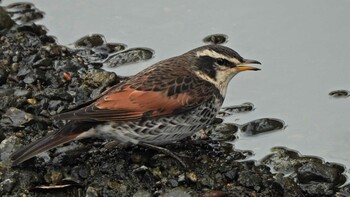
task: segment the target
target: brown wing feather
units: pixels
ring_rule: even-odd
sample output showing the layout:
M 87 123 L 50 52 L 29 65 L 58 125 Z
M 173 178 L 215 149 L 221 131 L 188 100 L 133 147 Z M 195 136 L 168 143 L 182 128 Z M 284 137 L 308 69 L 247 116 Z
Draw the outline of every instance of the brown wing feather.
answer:
M 129 87 L 124 87 L 122 91 L 103 96 L 94 103 L 81 109 L 59 115 L 60 119 L 81 120 L 110 121 L 119 121 L 134 120 L 144 118 L 152 118 L 170 115 L 177 111 L 177 113 L 188 110 L 194 107 L 191 103 L 201 103 L 195 98 L 191 97 L 188 92 L 175 95 L 170 97 L 162 92 L 136 90 Z
M 154 65 L 136 75 L 121 85 L 111 89 L 104 95 L 92 103 L 79 109 L 58 115 L 58 118 L 65 119 L 87 121 L 123 121 L 166 116 L 177 113 L 181 113 L 192 109 L 199 105 L 208 99 L 211 99 L 211 95 L 218 90 L 210 83 L 200 79 L 190 71 L 183 67 L 186 63 L 184 59 L 180 60 L 175 58 L 167 60 L 172 62 L 171 64 L 162 62 Z M 177 72 L 174 72 L 174 67 L 182 67 L 177 69 Z

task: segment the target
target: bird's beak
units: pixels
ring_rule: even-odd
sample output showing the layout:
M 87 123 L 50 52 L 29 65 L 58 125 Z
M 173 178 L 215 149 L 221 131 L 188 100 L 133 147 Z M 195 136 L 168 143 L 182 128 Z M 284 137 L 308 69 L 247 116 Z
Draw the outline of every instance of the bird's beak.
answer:
M 256 60 L 244 59 L 243 58 L 243 62 L 235 68 L 239 69 L 237 70 L 239 71 L 243 71 L 250 70 L 257 71 L 261 69 L 250 66 L 246 65 L 249 64 L 261 64 L 260 62 Z

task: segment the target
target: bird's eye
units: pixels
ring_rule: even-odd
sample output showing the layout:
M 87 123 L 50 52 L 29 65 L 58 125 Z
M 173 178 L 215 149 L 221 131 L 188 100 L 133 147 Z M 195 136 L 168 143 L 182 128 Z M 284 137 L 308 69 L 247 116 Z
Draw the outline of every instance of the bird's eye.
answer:
M 220 65 L 225 65 L 226 64 L 226 60 L 221 58 L 220 58 L 216 60 L 217 64 Z

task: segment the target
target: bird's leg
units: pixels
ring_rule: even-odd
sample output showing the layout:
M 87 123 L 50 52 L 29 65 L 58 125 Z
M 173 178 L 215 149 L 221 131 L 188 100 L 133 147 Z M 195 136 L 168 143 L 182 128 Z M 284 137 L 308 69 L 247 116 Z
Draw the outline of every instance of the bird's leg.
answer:
M 169 150 L 165 148 L 161 147 L 146 143 L 143 142 L 139 142 L 138 145 L 144 146 L 144 147 L 156 150 L 161 152 L 175 159 L 183 166 L 186 171 L 187 167 L 187 166 L 185 162 L 175 154 L 173 153 Z

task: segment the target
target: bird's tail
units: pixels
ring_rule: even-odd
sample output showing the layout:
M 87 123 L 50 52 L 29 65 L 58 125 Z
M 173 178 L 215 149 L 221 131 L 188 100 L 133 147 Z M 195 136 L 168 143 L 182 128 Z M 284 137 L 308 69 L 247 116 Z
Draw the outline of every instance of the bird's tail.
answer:
M 71 121 L 66 124 L 63 128 L 51 135 L 42 138 L 38 140 L 33 142 L 28 145 L 21 148 L 12 154 L 10 157 L 13 161 L 12 165 L 14 166 L 19 164 L 37 155 L 38 154 L 46 151 L 62 144 L 75 140 L 79 135 L 79 139 L 81 139 L 81 134 L 87 131 L 92 128 L 92 124 L 84 122 Z M 87 137 L 89 136 L 84 136 Z

